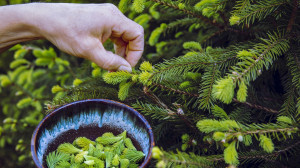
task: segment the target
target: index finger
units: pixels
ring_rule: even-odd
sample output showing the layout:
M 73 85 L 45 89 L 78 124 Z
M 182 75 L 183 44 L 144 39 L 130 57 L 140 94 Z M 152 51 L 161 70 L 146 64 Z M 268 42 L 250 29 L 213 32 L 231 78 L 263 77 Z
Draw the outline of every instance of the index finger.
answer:
M 125 56 L 125 58 L 133 68 L 137 63 L 141 57 L 144 50 L 144 31 L 143 27 L 133 21 L 129 19 L 125 19 L 123 23 L 121 23 L 112 30 L 112 36 L 115 37 L 120 37 L 126 42 L 128 42 L 127 49 Z

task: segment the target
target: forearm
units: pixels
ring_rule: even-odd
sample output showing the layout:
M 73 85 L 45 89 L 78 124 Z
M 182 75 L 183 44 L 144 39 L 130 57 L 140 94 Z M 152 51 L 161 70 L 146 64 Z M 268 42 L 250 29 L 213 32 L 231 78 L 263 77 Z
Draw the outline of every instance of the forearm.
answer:
M 6 6 L 0 7 L 0 52 L 10 47 L 11 46 L 21 42 L 42 38 L 42 37 L 38 31 L 35 24 L 33 20 L 34 15 L 35 5 L 29 4 L 25 4 L 21 5 L 16 5 Z

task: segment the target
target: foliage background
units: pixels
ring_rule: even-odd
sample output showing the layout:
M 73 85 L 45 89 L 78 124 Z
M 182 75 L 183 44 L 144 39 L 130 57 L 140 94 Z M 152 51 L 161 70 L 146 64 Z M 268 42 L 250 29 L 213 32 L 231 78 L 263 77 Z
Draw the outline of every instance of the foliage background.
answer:
M 145 50 L 141 62 L 149 60 L 154 66 L 145 62 L 131 74 L 120 72 L 107 74 L 98 67 L 85 60 L 69 56 L 61 52 L 48 42 L 40 40 L 19 45 L 1 55 L 0 60 L 1 86 L 0 119 L 4 121 L 0 126 L 0 164 L 9 167 L 33 167 L 30 152 L 30 140 L 32 131 L 45 114 L 55 108 L 73 101 L 90 98 L 104 98 L 122 101 L 127 104 L 131 105 L 147 117 L 153 128 L 157 145 L 163 148 L 155 152 L 159 167 L 237 167 L 296 167 L 300 165 L 298 161 L 300 145 L 298 132 L 300 108 L 299 90 L 300 84 L 299 61 L 299 10 L 294 12 L 296 0 L 239 0 L 235 1 L 217 0 L 182 0 L 178 1 L 164 0 L 133 0 L 122 0 L 123 5 L 119 6 L 123 13 L 143 26 L 145 30 Z M 41 2 L 102 3 L 102 1 L 75 0 L 63 1 L 48 1 Z M 30 1 L 14 0 L 0 1 L 0 5 L 26 3 Z M 111 42 L 104 44 L 108 50 L 113 50 Z M 113 3 L 118 6 L 120 1 L 104 1 Z M 153 161 L 151 166 L 155 165 L 156 161 Z

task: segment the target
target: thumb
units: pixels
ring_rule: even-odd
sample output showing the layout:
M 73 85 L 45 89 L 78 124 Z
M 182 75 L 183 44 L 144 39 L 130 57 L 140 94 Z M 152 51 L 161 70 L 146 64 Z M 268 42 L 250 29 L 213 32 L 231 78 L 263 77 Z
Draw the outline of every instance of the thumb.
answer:
M 132 70 L 132 68 L 130 64 L 122 57 L 115 54 L 110 51 L 107 51 L 103 48 L 105 47 L 96 47 L 91 51 L 89 59 L 95 63 L 102 68 L 111 71 L 115 71 L 119 70 L 122 71 L 126 71 L 131 72 Z

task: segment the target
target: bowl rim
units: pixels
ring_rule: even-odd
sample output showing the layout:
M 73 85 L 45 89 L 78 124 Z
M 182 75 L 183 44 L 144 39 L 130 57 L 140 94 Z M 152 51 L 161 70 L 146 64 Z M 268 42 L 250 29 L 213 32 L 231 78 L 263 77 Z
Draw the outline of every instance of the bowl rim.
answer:
M 43 118 L 37 126 L 34 131 L 31 140 L 31 154 L 36 167 L 40 168 L 44 168 L 42 164 L 43 163 L 40 163 L 37 156 L 36 145 L 37 135 L 41 127 L 45 121 L 53 116 L 61 110 L 70 106 L 83 103 L 90 102 L 104 102 L 108 104 L 112 104 L 126 109 L 132 113 L 140 119 L 146 127 L 150 140 L 150 145 L 149 152 L 143 163 L 139 166 L 142 168 L 147 166 L 150 162 L 152 154 L 152 149 L 155 145 L 153 132 L 151 127 L 150 125 L 143 115 L 131 107 L 123 103 L 114 100 L 102 99 L 89 99 L 85 100 L 81 100 L 72 102 L 55 109 L 50 113 Z

